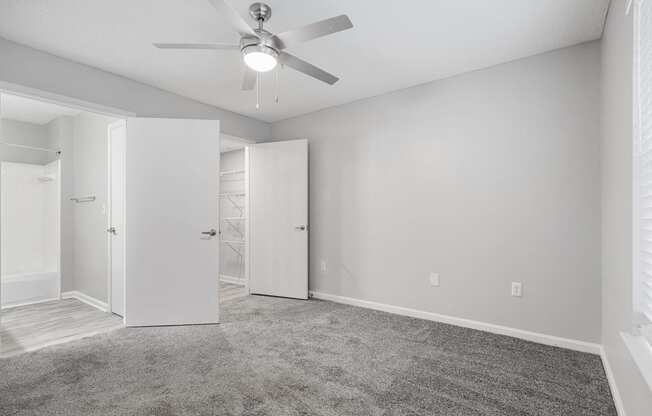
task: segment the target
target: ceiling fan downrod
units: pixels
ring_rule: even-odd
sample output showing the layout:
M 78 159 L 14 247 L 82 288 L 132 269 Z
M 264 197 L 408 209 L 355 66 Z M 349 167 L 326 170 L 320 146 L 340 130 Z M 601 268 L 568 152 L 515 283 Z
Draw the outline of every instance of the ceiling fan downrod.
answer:
M 258 23 L 258 29 L 263 31 L 263 24 L 271 18 L 272 14 L 272 10 L 270 6 L 261 2 L 257 2 L 250 5 L 249 9 L 249 13 L 252 18 Z

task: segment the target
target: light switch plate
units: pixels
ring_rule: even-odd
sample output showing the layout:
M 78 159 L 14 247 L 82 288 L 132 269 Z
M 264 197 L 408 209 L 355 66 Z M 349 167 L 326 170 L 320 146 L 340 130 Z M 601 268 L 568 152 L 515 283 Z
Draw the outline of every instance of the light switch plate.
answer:
M 511 287 L 511 296 L 516 297 L 522 297 L 522 283 L 520 282 L 512 282 Z
M 438 273 L 431 272 L 430 274 L 430 278 L 429 278 L 431 286 L 440 286 L 440 277 Z

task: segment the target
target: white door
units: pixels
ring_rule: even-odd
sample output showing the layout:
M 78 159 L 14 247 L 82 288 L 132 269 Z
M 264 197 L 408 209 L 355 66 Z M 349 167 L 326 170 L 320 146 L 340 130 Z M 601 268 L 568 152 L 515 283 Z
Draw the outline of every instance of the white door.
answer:
M 251 198 L 250 203 L 250 293 L 304 299 L 308 296 L 308 140 L 294 140 L 282 142 L 265 143 L 253 145 L 251 150 L 250 181 Z
M 111 124 L 108 128 L 109 142 L 109 176 L 110 180 L 109 195 L 109 220 L 107 229 L 109 242 L 110 303 L 110 311 L 124 317 L 124 248 L 124 195 L 125 144 L 126 136 L 126 122 L 122 120 Z
M 157 119 L 129 118 L 127 122 L 125 185 L 126 189 L 125 212 L 126 251 L 125 266 L 126 275 L 125 320 L 127 326 L 144 326 L 217 323 L 218 319 L 218 236 L 219 150 L 219 121 L 205 120 Z

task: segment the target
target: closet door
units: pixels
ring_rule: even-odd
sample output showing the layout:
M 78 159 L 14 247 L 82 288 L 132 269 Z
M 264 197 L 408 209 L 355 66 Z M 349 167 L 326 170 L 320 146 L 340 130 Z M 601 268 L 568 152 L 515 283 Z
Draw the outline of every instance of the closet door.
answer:
M 125 321 L 127 326 L 144 326 L 218 323 L 218 317 L 218 215 L 219 169 L 219 122 L 210 120 L 128 118 L 127 123 L 125 170 L 125 230 L 126 234 L 125 283 Z
M 250 293 L 304 299 L 308 296 L 308 140 L 293 140 L 291 141 L 256 144 L 251 148 L 250 181 L 251 196 L 250 201 L 250 254 L 251 258 L 250 279 Z
M 125 242 L 124 228 L 125 186 L 124 176 L 125 168 L 126 123 L 123 119 L 109 125 L 108 129 L 109 141 L 109 221 L 107 230 L 108 236 L 110 259 L 110 294 L 109 299 L 111 312 L 124 317 L 124 298 Z

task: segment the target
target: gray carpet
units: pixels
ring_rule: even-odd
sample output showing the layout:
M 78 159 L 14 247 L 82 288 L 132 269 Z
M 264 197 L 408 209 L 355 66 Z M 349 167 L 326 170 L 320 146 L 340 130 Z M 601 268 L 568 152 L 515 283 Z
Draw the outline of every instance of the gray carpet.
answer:
M 320 301 L 303 301 L 249 296 L 225 302 L 222 325 L 123 329 L 0 361 L 0 415 L 358 415 L 565 415 L 616 415 L 603 369 L 599 357 L 467 329 Z

